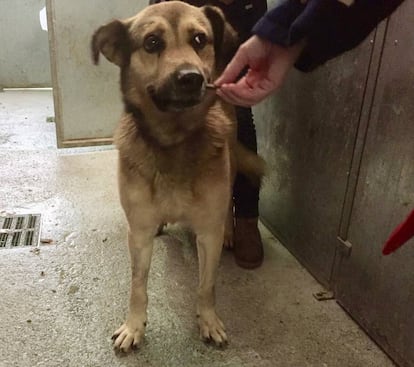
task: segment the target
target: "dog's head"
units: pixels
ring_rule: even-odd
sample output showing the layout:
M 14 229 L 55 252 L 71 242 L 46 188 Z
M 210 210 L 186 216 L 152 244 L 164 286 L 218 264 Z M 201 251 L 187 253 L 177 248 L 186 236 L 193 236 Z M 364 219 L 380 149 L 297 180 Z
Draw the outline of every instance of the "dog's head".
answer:
M 94 62 L 98 63 L 100 53 L 121 68 L 121 86 L 125 101 L 138 108 L 150 104 L 160 111 L 166 112 L 186 110 L 202 104 L 207 99 L 206 84 L 212 82 L 220 73 L 237 45 L 237 40 L 234 32 L 226 22 L 223 14 L 219 8 L 208 6 L 198 8 L 179 1 L 169 1 L 147 7 L 134 17 L 124 20 L 115 20 L 99 28 L 95 33 L 92 40 L 92 54 Z

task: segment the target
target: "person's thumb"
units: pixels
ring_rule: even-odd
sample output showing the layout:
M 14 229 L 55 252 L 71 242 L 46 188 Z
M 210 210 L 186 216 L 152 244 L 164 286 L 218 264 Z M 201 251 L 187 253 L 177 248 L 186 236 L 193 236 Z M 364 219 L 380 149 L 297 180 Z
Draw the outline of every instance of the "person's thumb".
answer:
M 234 57 L 227 66 L 222 74 L 214 83 L 217 86 L 221 86 L 222 84 L 235 82 L 235 81 L 241 72 L 248 63 L 248 61 L 245 53 L 239 48 Z

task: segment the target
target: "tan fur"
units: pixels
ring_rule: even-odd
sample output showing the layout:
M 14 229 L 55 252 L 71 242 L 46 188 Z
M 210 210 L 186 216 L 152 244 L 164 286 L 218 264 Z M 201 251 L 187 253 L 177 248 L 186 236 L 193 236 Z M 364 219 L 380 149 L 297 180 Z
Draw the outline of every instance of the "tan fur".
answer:
M 223 324 L 215 313 L 214 284 L 223 241 L 231 241 L 232 227 L 229 212 L 235 168 L 235 152 L 241 151 L 249 174 L 257 179 L 263 169 L 261 159 L 245 149 L 235 148 L 235 115 L 233 107 L 216 98 L 215 93 L 204 88 L 205 84 L 214 81 L 223 68 L 222 61 L 225 56 L 222 46 L 236 44 L 235 35 L 226 23 L 220 10 L 212 7 L 195 8 L 184 3 L 172 1 L 148 7 L 134 17 L 121 21 L 114 21 L 98 29 L 92 40 L 93 58 L 97 64 L 100 52 L 121 68 L 121 89 L 126 108 L 115 135 L 115 140 L 119 153 L 118 177 L 121 202 L 128 221 L 128 243 L 131 257 L 132 279 L 129 312 L 126 322 L 114 333 L 114 346 L 126 352 L 141 342 L 145 331 L 147 300 L 147 280 L 151 257 L 153 239 L 160 225 L 167 222 L 179 222 L 191 227 L 196 235 L 199 261 L 200 279 L 198 294 L 197 311 L 200 335 L 204 339 L 211 339 L 220 346 L 228 340 Z M 203 86 L 191 93 L 181 91 L 182 85 L 177 83 L 177 71 L 195 70 L 202 76 Z M 156 52 L 148 52 L 144 45 L 149 35 L 161 36 L 164 47 Z M 201 33 L 207 37 L 206 45 L 199 49 L 193 45 L 194 36 Z M 181 108 L 183 101 L 192 105 Z M 225 232 L 226 217 L 229 226 Z M 192 102 L 193 94 L 199 96 Z

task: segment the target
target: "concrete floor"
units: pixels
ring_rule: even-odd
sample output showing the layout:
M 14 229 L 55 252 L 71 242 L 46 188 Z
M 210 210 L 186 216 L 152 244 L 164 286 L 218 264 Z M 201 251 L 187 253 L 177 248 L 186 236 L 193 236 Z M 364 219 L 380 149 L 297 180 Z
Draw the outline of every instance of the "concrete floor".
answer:
M 225 252 L 221 262 L 217 287 L 218 311 L 227 326 L 230 343 L 226 349 L 217 349 L 199 342 L 195 316 L 195 292 L 197 281 L 197 265 L 195 247 L 188 240 L 188 236 L 177 227 L 170 227 L 167 233 L 156 240 L 149 284 L 149 322 L 145 342 L 141 349 L 127 356 L 116 355 L 112 349 L 110 337 L 126 316 L 129 282 L 129 270 L 125 221 L 118 201 L 116 183 L 116 151 L 108 151 L 71 154 L 54 149 L 53 124 L 46 124 L 46 117 L 52 114 L 50 92 L 32 92 L 11 96 L 7 93 L 0 93 L 0 212 L 41 212 L 43 217 L 42 238 L 54 239 L 51 245 L 42 245 L 38 254 L 27 248 L 0 251 L 0 367 L 58 366 L 63 367 L 141 366 L 164 367 L 174 366 L 273 367 L 386 367 L 394 365 L 334 301 L 317 302 L 312 295 L 322 288 L 278 242 L 266 229 L 262 228 L 266 254 L 263 266 L 254 272 L 237 268 L 230 252 Z

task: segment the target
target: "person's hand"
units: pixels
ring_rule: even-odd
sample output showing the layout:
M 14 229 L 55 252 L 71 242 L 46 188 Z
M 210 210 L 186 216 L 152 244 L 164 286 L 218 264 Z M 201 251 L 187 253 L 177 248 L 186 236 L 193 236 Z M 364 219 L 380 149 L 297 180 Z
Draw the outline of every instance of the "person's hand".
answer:
M 240 46 L 237 52 L 222 74 L 214 83 L 217 87 L 217 94 L 226 101 L 235 105 L 248 107 L 257 104 L 269 95 L 277 90 L 282 84 L 287 74 L 292 67 L 299 56 L 304 44 L 301 43 L 288 48 L 277 45 L 256 36 L 253 36 Z M 242 71 L 247 66 L 248 72 L 240 80 L 235 81 Z

